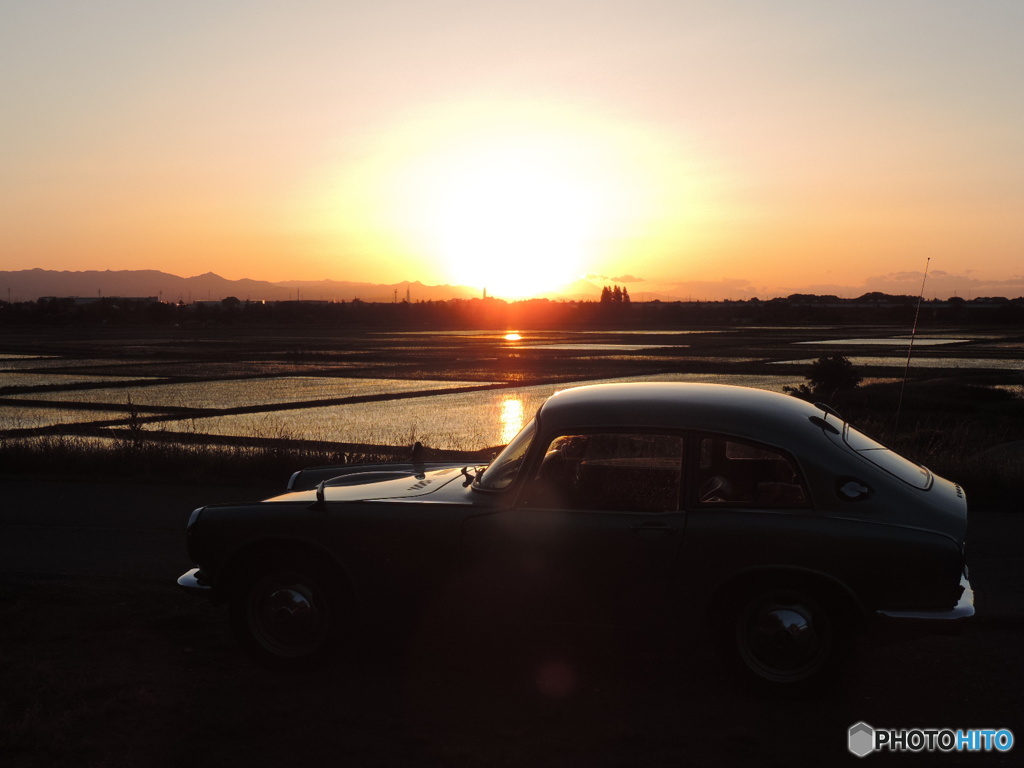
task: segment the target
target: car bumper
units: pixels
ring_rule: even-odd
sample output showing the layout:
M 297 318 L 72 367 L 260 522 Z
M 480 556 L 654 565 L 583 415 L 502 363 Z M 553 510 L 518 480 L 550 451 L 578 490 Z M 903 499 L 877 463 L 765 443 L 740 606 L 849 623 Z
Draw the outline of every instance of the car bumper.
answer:
M 877 615 L 883 628 L 927 632 L 957 632 L 965 621 L 975 616 L 974 592 L 968 578 L 965 574 L 960 581 L 962 592 L 956 605 L 952 609 L 938 610 L 878 610 Z
M 193 568 L 180 576 L 176 581 L 179 587 L 192 594 L 209 596 L 212 595 L 212 585 L 204 581 L 199 568 Z

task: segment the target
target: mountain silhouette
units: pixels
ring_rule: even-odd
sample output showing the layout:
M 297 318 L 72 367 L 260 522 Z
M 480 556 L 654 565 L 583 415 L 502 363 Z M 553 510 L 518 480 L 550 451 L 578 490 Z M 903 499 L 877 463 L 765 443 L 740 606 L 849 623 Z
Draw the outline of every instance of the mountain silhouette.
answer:
M 0 272 L 0 298 L 15 301 L 34 301 L 44 297 L 111 297 L 132 298 L 155 297 L 167 302 L 211 300 L 220 300 L 232 296 L 241 300 L 267 301 L 304 300 L 389 302 L 406 300 L 419 301 L 479 297 L 480 290 L 466 286 L 434 285 L 405 281 L 393 284 L 381 284 L 332 280 L 271 282 L 248 279 L 230 280 L 211 272 L 191 277 L 182 277 L 156 270 L 55 271 L 38 269 Z

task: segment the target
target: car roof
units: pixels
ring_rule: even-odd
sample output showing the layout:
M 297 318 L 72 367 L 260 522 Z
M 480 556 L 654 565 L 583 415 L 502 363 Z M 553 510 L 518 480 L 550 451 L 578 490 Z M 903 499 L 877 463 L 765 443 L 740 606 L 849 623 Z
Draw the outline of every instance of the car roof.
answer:
M 655 429 L 659 428 L 698 430 L 746 437 L 756 441 L 787 447 L 802 434 L 821 433 L 821 419 L 825 414 L 821 409 L 796 397 L 754 388 L 714 384 L 654 382 L 650 383 L 619 383 L 582 386 L 559 391 L 545 402 L 538 414 L 538 420 L 544 432 L 559 432 L 570 429 L 591 429 L 605 427 Z

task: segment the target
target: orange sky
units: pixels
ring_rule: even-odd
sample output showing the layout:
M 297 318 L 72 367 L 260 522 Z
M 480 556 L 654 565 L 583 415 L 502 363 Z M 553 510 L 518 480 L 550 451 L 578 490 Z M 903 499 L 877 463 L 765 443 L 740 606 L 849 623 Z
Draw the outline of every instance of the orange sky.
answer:
M 809 291 L 856 295 L 868 289 L 916 293 L 928 257 L 935 292 L 1021 296 L 1024 235 L 1024 102 L 1018 97 L 1024 70 L 1024 5 L 1007 2 L 730 2 L 531 0 L 516 3 L 392 0 L 388 3 L 248 2 L 145 4 L 124 0 L 79 4 L 41 0 L 6 8 L 0 31 L 0 92 L 6 112 L 0 127 L 0 269 L 158 269 L 186 276 L 211 270 L 230 278 L 460 283 L 511 297 L 546 291 L 580 277 L 627 283 L 634 297 L 648 291 L 693 298 L 741 298 Z

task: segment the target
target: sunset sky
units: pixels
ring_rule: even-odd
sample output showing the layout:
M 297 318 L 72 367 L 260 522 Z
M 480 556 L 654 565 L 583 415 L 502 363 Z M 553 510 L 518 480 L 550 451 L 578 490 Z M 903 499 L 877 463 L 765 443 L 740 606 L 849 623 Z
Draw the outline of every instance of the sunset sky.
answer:
M 510 298 L 546 291 L 579 278 L 684 298 L 748 298 L 811 292 L 854 296 L 871 289 L 916 294 L 929 257 L 929 296 L 1024 295 L 1024 4 L 1018 0 L 809 0 L 688 2 L 684 0 L 381 0 L 313 1 L 0 0 L 0 270 L 158 269 L 187 277 L 209 271 L 231 278 L 470 284 Z

